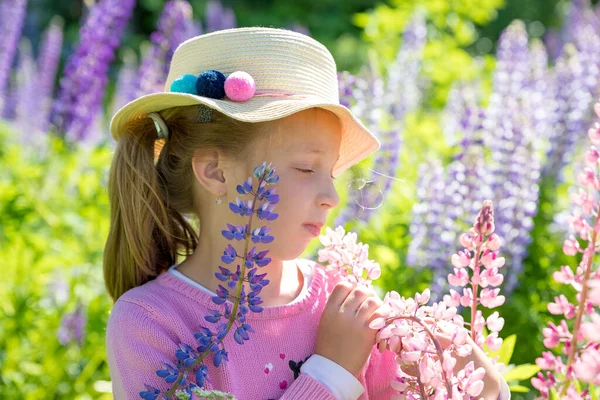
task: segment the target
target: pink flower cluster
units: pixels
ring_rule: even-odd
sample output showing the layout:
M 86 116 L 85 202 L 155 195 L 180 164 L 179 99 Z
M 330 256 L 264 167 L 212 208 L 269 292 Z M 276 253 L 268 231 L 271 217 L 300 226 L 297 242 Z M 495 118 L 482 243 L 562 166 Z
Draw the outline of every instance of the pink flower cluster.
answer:
M 501 295 L 498 287 L 503 283 L 504 277 L 498 270 L 505 265 L 505 257 L 498 257 L 498 250 L 500 246 L 500 237 L 494 231 L 493 206 L 491 200 L 486 200 L 474 225 L 469 231 L 460 236 L 460 243 L 465 249 L 450 257 L 454 268 L 453 273 L 448 275 L 448 281 L 452 286 L 463 287 L 462 294 L 450 288 L 450 294 L 444 296 L 444 301 L 447 305 L 456 307 L 460 305 L 471 308 L 471 336 L 475 343 L 482 348 L 484 343 L 491 352 L 500 349 L 503 340 L 499 336 L 499 331 L 504 327 L 504 320 L 496 311 L 484 319 L 482 311 L 477 309 L 478 305 L 488 308 L 495 308 L 505 303 L 505 296 Z M 485 326 L 490 333 L 485 338 L 483 332 Z M 500 370 L 504 367 L 498 363 L 497 368 Z
M 547 373 L 540 372 L 531 381 L 543 398 L 549 398 L 553 390 L 561 398 L 577 399 L 589 398 L 589 385 L 600 385 L 600 315 L 597 310 L 600 305 L 600 270 L 592 265 L 594 256 L 600 249 L 598 234 L 600 230 L 599 207 L 600 181 L 599 177 L 600 153 L 595 146 L 600 144 L 600 123 L 596 122 L 587 134 L 593 144 L 586 154 L 584 171 L 577 178 L 581 185 L 571 197 L 572 203 L 577 207 L 567 221 L 575 233 L 563 242 L 563 252 L 570 257 L 582 252 L 582 258 L 575 272 L 568 266 L 561 266 L 559 271 L 554 272 L 553 277 L 556 282 L 571 286 L 576 292 L 573 303 L 566 295 L 561 294 L 548 304 L 548 311 L 552 314 L 564 317 L 557 326 L 551 322 L 543 329 L 544 345 L 550 349 L 555 349 L 562 354 L 557 355 L 550 351 L 543 352 L 542 356 L 536 360 L 536 364 Z M 600 118 L 600 103 L 595 103 L 594 110 Z M 582 249 L 576 235 L 588 245 Z
M 397 398 L 420 399 L 455 400 L 479 396 L 483 389 L 484 368 L 475 368 L 472 361 L 468 362 L 463 369 L 456 371 L 457 357 L 468 357 L 473 350 L 467 339 L 469 335 L 463 317 L 456 313 L 459 305 L 472 308 L 471 334 L 480 347 L 485 341 L 490 349 L 498 349 L 503 341 L 497 335 L 505 323 L 496 311 L 485 320 L 477 304 L 492 308 L 504 304 L 504 296 L 499 295 L 498 287 L 503 281 L 503 277 L 498 271 L 504 264 L 504 258 L 497 256 L 500 238 L 493 233 L 494 227 L 492 202 L 488 200 L 484 204 L 473 228 L 461 237 L 461 243 L 466 249 L 451 257 L 455 272 L 448 277 L 453 286 L 472 286 L 463 290 L 462 295 L 453 290 L 441 302 L 428 306 L 430 295 L 429 288 L 411 298 L 404 298 L 395 291 L 388 292 L 383 301 L 390 307 L 391 316 L 387 318 L 377 318 L 371 322 L 370 327 L 379 330 L 376 337 L 380 351 L 389 350 L 396 353 L 401 374 L 390 384 L 398 393 Z M 369 284 L 382 273 L 378 264 L 368 259 L 368 246 L 356 242 L 356 233 L 346 233 L 341 226 L 334 231 L 330 229 L 320 239 L 325 248 L 319 251 L 319 262 L 327 261 L 331 270 L 343 279 Z M 485 325 L 491 333 L 485 339 L 482 333 Z
M 357 234 L 353 232 L 346 233 L 342 226 L 339 226 L 334 230 L 328 227 L 326 229 L 326 234 L 319 237 L 321 242 L 324 247 L 318 251 L 318 259 L 319 263 L 328 262 L 327 268 L 331 275 L 348 280 L 352 282 L 358 282 L 370 286 L 373 280 L 377 279 L 381 274 L 381 269 L 379 264 L 373 261 L 368 258 L 369 244 L 357 243 Z
M 428 288 L 422 293 L 418 293 L 412 298 L 406 299 L 394 291 L 388 292 L 383 301 L 391 307 L 392 316 L 388 318 L 377 318 L 371 322 L 370 327 L 379 330 L 376 337 L 381 351 L 388 349 L 396 353 L 402 374 L 390 383 L 392 388 L 400 393 L 391 399 L 423 399 L 432 398 L 438 400 L 452 399 L 456 400 L 471 396 L 478 396 L 483 390 L 483 378 L 486 371 L 482 368 L 475 369 L 472 361 L 459 371 L 453 370 L 457 362 L 456 357 L 465 357 L 471 354 L 473 348 L 467 342 L 468 331 L 463 327 L 464 320 L 457 312 L 456 307 L 447 307 L 444 302 L 435 303 L 431 306 L 425 305 L 429 300 L 430 292 Z

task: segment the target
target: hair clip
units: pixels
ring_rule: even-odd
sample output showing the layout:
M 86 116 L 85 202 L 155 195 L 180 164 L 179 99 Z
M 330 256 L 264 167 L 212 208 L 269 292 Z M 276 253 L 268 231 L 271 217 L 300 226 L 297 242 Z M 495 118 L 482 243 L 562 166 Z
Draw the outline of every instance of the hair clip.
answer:
M 167 140 L 169 135 L 169 131 L 167 126 L 165 122 L 161 116 L 156 112 L 152 112 L 147 115 L 147 116 L 153 120 L 157 133 L 158 139 L 163 139 Z
M 189 93 L 195 95 L 222 100 L 226 95 L 228 99 L 238 102 L 243 102 L 248 100 L 253 97 L 256 92 L 256 85 L 252 76 L 246 72 L 242 71 L 236 71 L 232 73 L 227 77 L 219 71 L 213 70 L 207 70 L 198 76 L 187 74 L 181 76 L 173 81 L 170 88 L 171 92 Z
M 202 104 L 201 103 L 198 107 L 197 116 L 197 121 L 200 122 L 210 122 L 212 118 L 212 108 Z

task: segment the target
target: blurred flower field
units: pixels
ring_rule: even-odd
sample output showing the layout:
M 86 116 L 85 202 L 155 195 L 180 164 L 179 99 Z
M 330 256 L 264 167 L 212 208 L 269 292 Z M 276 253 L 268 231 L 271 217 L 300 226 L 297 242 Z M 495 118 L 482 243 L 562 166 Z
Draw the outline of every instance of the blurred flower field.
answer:
M 502 371 L 516 398 L 553 397 L 546 387 L 566 368 L 550 354 L 561 354 L 547 332 L 564 319 L 572 329 L 575 309 L 582 309 L 580 324 L 596 320 L 600 301 L 592 297 L 579 307 L 576 284 L 565 287 L 566 265 L 576 272 L 588 235 L 598 213 L 584 223 L 573 206 L 586 200 L 577 187 L 594 187 L 597 171 L 589 170 L 586 180 L 578 177 L 590 161 L 590 139 L 600 128 L 594 105 L 600 97 L 600 7 L 587 0 L 566 2 L 563 26 L 532 36 L 534 22 L 515 20 L 505 27 L 492 54 L 476 55 L 471 49 L 479 40 L 476 28 L 490 23 L 505 4 L 502 0 L 414 1 L 376 6 L 351 18 L 364 31 L 361 41 L 368 50 L 367 62 L 357 71 L 339 71 L 340 99 L 382 140 L 382 150 L 337 180 L 343 203 L 327 224 L 356 232 L 382 270 L 376 285 L 381 294 L 394 290 L 407 297 L 431 288 L 431 302 L 439 301 L 452 290 L 447 277 L 455 271 L 451 256 L 461 250 L 460 235 L 471 226 L 486 199 L 494 202 L 496 231 L 502 242 L 504 303 L 483 312 L 486 319 L 496 310 L 506 322 L 500 334 L 503 346 L 491 353 L 508 366 Z M 0 233 L 0 261 L 4 278 L 0 282 L 0 397 L 7 399 L 112 399 L 104 336 L 112 302 L 103 285 L 102 256 L 110 222 L 106 180 L 114 145 L 107 128 L 110 117 L 120 106 L 141 95 L 162 90 L 170 59 L 178 43 L 201 33 L 234 27 L 237 23 L 235 8 L 208 0 L 202 21 L 193 17 L 192 5 L 186 0 L 168 0 L 139 57 L 134 49 L 124 47 L 121 39 L 130 26 L 136 1 L 98 0 L 86 11 L 74 46 L 61 64 L 65 36 L 60 16 L 44 28 L 37 53 L 21 31 L 30 5 L 24 0 L 1 0 L 0 5 Z M 593 385 L 581 380 L 573 398 L 596 398 Z M 600 339 L 587 339 L 586 350 L 598 353 L 597 367 L 600 372 Z M 314 240 L 304 256 L 316 258 L 320 244 Z M 586 279 L 600 281 L 597 264 L 592 262 L 592 271 Z M 296 24 L 288 27 L 310 34 L 307 28 Z M 570 341 L 568 329 L 560 341 Z M 592 190 L 589 201 L 599 202 Z

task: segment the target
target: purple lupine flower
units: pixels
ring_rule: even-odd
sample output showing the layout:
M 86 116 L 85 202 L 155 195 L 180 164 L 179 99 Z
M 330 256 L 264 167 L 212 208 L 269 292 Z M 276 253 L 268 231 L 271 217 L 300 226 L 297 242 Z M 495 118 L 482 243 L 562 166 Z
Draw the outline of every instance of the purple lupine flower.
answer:
M 524 24 L 520 21 L 514 21 L 503 33 L 500 39 L 498 49 L 498 62 L 493 81 L 494 85 L 484 126 L 488 132 L 485 138 L 492 155 L 489 165 L 490 182 L 493 200 L 497 207 L 496 230 L 506 247 L 507 268 L 505 289 L 508 294 L 516 287 L 528 246 L 531 241 L 530 231 L 533 227 L 533 218 L 537 213 L 537 203 L 541 170 L 541 143 L 535 128 L 547 125 L 546 119 L 548 115 L 542 100 L 546 93 L 544 87 L 537 84 L 534 72 L 542 75 L 546 67 L 539 62 L 546 59 L 544 54 L 529 52 L 528 39 Z M 543 50 L 537 46 L 536 51 Z
M 224 251 L 224 253 L 221 259 L 224 263 L 229 264 L 233 262 L 237 256 L 237 254 L 235 248 L 229 244 L 228 245 L 227 247 Z
M 270 234 L 271 229 L 267 227 L 264 227 L 260 228 L 256 228 L 252 233 L 252 241 L 255 243 L 269 243 L 273 241 L 274 240 L 273 236 L 268 235 Z
M 238 214 L 243 217 L 251 214 L 252 207 L 253 205 L 252 200 L 248 200 L 248 202 L 243 201 L 238 198 L 236 198 L 236 203 L 230 203 L 229 206 L 230 210 L 237 214 Z
M 343 225 L 349 218 L 357 218 L 366 224 L 383 202 L 390 188 L 399 164 L 399 157 L 401 146 L 401 134 L 404 129 L 404 120 L 407 114 L 415 110 L 421 102 L 419 76 L 426 37 L 426 27 L 424 15 L 417 11 L 408 23 L 403 35 L 403 43 L 393 63 L 389 66 L 387 74 L 387 85 L 384 89 L 383 79 L 371 70 L 367 72 L 367 87 L 361 87 L 365 80 L 355 79 L 356 90 L 340 87 L 341 102 L 349 103 L 343 96 L 349 94 L 355 96 L 356 104 L 352 109 L 374 132 L 378 132 L 383 145 L 376 155 L 373 167 L 369 174 L 356 180 L 357 188 L 350 191 L 348 209 L 343 211 L 335 221 L 335 225 Z M 382 121 L 388 113 L 393 121 Z M 386 122 L 390 127 L 384 130 L 382 123 Z M 369 101 L 365 101 L 360 96 L 364 95 Z
M 137 91 L 137 72 L 139 68 L 137 64 L 137 57 L 135 51 L 131 49 L 124 49 L 123 54 L 122 66 L 119 71 L 115 88 L 115 92 L 111 101 L 111 115 L 114 115 L 117 111 L 131 100 L 135 98 Z
M 16 73 L 16 89 L 17 95 L 14 119 L 14 123 L 18 128 L 21 133 L 20 137 L 20 141 L 23 145 L 41 147 L 43 143 L 38 139 L 35 124 L 35 118 L 31 118 L 31 110 L 36 110 L 38 106 L 36 101 L 37 97 L 36 77 L 37 73 L 31 44 L 28 39 L 23 38 L 19 46 L 19 52 Z M 39 147 L 38 150 L 43 150 Z
M 75 312 L 65 314 L 61 319 L 60 326 L 57 333 L 58 339 L 62 346 L 76 341 L 81 348 L 85 338 L 85 326 L 87 322 L 87 318 L 85 315 L 82 304 L 78 303 Z
M 572 45 L 568 45 L 557 61 L 555 68 L 556 84 L 559 89 L 557 94 L 558 120 L 554 130 L 549 138 L 550 142 L 550 148 L 546 155 L 547 159 L 543 169 L 543 176 L 555 179 L 558 182 L 564 181 L 564 167 L 573 159 L 575 150 L 579 141 L 578 139 L 591 117 L 589 106 L 592 102 L 593 98 L 585 82 L 588 77 L 582 64 L 582 53 Z
M 304 34 L 304 35 L 311 36 L 311 34 L 308 28 L 305 26 L 298 23 L 294 23 L 294 24 L 288 26 L 287 29 Z
M 130 101 L 137 97 L 156 92 L 163 91 L 165 81 L 173 54 L 178 45 L 189 38 L 191 31 L 188 26 L 192 21 L 192 6 L 185 0 L 172 0 L 166 3 L 159 19 L 157 29 L 150 35 L 151 45 L 142 60 L 141 65 L 136 77 L 136 89 L 134 94 Z
M 214 0 L 209 0 L 206 5 L 205 12 L 205 25 L 207 33 L 219 30 L 234 28 L 236 27 L 236 19 L 234 11 L 231 9 L 223 6 L 220 1 Z
M 230 240 L 234 239 L 239 241 L 244 239 L 246 234 L 247 226 L 242 226 L 240 225 L 236 226 L 229 224 L 227 224 L 228 229 L 222 231 L 222 235 L 227 239 Z
M 52 118 L 59 131 L 64 132 L 71 141 L 87 141 L 87 131 L 95 116 L 100 113 L 106 85 L 108 81 L 108 69 L 111 63 L 135 4 L 135 0 L 101 0 L 92 6 L 80 31 L 80 38 L 78 46 L 67 62 L 60 85 L 58 97 L 54 105 Z
M 37 62 L 38 77 L 36 80 L 36 97 L 38 104 L 35 121 L 40 132 L 46 132 L 48 128 L 50 114 L 52 106 L 54 85 L 62 51 L 63 39 L 63 27 L 64 23 L 61 17 L 54 17 L 45 31 L 40 46 L 40 50 Z
M 11 72 L 15 55 L 17 51 L 18 44 L 22 34 L 24 19 L 26 14 L 27 0 L 3 0 L 0 4 L 0 99 L 0 115 L 4 115 L 4 109 L 9 100 L 7 91 Z
M 435 203 L 430 207 L 436 209 L 436 222 L 431 226 L 423 226 L 422 216 L 411 224 L 411 229 L 419 234 L 419 240 L 411 243 L 408 260 L 415 262 L 418 254 L 427 253 L 426 264 L 419 262 L 419 266 L 427 266 L 433 269 L 432 294 L 434 301 L 440 301 L 439 294 L 446 290 L 449 265 L 445 249 L 451 246 L 455 246 L 462 227 L 466 226 L 478 212 L 483 202 L 490 194 L 483 182 L 490 180 L 485 176 L 486 170 L 483 156 L 485 152 L 482 139 L 482 125 L 485 113 L 478 105 L 482 96 L 478 87 L 464 84 L 457 84 L 451 89 L 444 114 L 444 132 L 452 145 L 458 145 L 460 149 L 442 176 L 438 170 L 438 175 L 444 179 L 441 194 L 431 193 L 431 201 Z
M 428 239 L 433 238 L 433 233 L 436 229 L 436 224 L 440 221 L 439 217 L 440 209 L 443 208 L 445 195 L 444 192 L 445 180 L 444 169 L 439 160 L 433 159 L 420 165 L 418 169 L 418 176 L 417 197 L 412 210 L 412 222 L 409 229 L 409 234 L 411 241 L 408 248 L 406 260 L 409 265 L 426 267 L 431 265 L 431 254 L 427 250 Z
M 223 262 L 230 264 L 238 257 L 244 259 L 243 267 L 238 264 L 235 272 L 221 266 L 215 275 L 221 282 L 227 282 L 228 288 L 220 284 L 212 301 L 220 309 L 209 309 L 209 315 L 204 316 L 204 320 L 216 325 L 216 332 L 205 326 L 193 334 L 200 347 L 195 348 L 182 342 L 176 352 L 177 366 L 163 363 L 164 368 L 156 371 L 157 375 L 173 385 L 166 394 L 153 387 L 145 384 L 146 390 L 138 393 L 145 399 L 168 398 L 182 391 L 191 397 L 193 393 L 206 397 L 205 390 L 201 393 L 197 391 L 203 387 L 208 378 L 208 372 L 203 358 L 212 353 L 213 365 L 217 368 L 228 360 L 228 354 L 222 342 L 234 323 L 236 328 L 233 332 L 233 338 L 239 345 L 250 339 L 250 334 L 255 332 L 246 321 L 246 313 L 251 312 L 262 312 L 260 292 L 270 281 L 265 279 L 266 274 L 256 274 L 257 269 L 272 261 L 267 257 L 268 250 L 258 252 L 255 247 L 241 255 L 229 243 L 222 257 Z M 246 203 L 237 198 L 235 203 L 230 203 L 230 208 L 235 214 L 252 215 L 259 214 L 260 201 L 265 201 L 268 206 L 263 212 L 268 212 L 270 219 L 275 219 L 278 215 L 272 212 L 274 207 L 269 203 L 269 196 L 277 196 L 266 194 L 271 190 L 266 186 L 277 183 L 279 178 L 270 164 L 264 163 L 253 170 L 254 177 L 258 180 L 258 190 L 253 190 L 252 177 L 242 185 L 238 186 L 240 194 L 254 196 Z M 251 238 L 258 237 L 260 241 L 272 241 L 268 237 L 270 229 L 263 227 L 254 229 L 250 226 L 251 218 L 244 227 L 227 224 L 227 228 L 221 232 L 228 240 L 239 240 L 240 236 L 246 239 L 246 250 Z M 186 379 L 190 371 L 196 368 L 195 384 Z M 247 295 L 244 282 L 248 282 L 251 291 Z M 233 293 L 229 290 L 237 289 L 239 293 Z M 232 309 L 230 301 L 235 303 Z M 246 233 L 252 231 L 252 236 Z M 245 209 L 247 203 L 249 209 Z

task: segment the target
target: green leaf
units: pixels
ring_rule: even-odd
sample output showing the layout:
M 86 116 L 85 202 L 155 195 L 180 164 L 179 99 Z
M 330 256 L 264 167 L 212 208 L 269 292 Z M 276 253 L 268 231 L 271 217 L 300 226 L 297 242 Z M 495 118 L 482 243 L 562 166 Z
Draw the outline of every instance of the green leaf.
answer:
M 534 364 L 523 364 L 515 367 L 510 370 L 503 375 L 504 379 L 508 382 L 509 381 L 518 381 L 530 378 L 538 372 L 539 372 L 541 368 Z
M 511 392 L 520 393 L 525 393 L 529 392 L 529 388 L 526 387 L 521 385 L 509 385 L 509 388 Z
M 598 400 L 598 398 L 595 391 L 595 386 L 591 384 L 589 386 L 589 393 L 591 400 Z
M 492 358 L 497 356 L 499 357 L 498 362 L 508 365 L 512 356 L 516 342 L 516 334 L 513 334 L 504 339 L 500 349 L 496 351 L 492 351 L 488 352 L 489 357 Z

